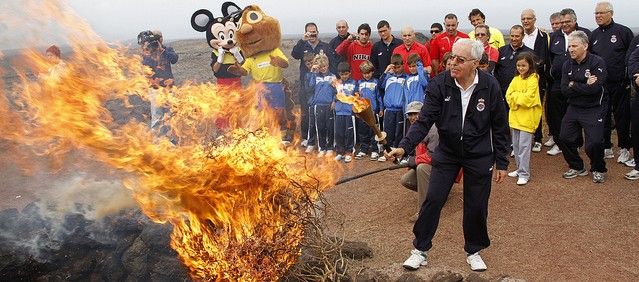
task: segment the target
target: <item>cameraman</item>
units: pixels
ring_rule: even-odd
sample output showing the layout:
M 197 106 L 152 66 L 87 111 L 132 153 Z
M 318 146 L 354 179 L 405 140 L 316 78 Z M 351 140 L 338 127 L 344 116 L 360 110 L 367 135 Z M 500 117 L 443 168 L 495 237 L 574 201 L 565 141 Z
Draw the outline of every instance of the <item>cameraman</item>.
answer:
M 164 87 L 170 88 L 174 82 L 174 77 L 171 68 L 171 64 L 175 64 L 178 60 L 178 56 L 171 47 L 166 47 L 162 44 L 163 38 L 160 31 L 143 31 L 138 36 L 138 43 L 142 49 L 143 65 L 150 67 L 153 71 L 153 75 L 149 77 L 149 81 L 152 87 L 149 94 L 151 117 L 151 121 L 150 126 L 152 131 L 158 136 L 165 136 L 169 134 L 170 128 L 164 124 L 164 114 L 170 115 L 169 111 L 167 107 L 159 104 L 157 100 L 157 88 Z M 170 137 L 170 142 L 177 144 L 176 137 Z
M 162 44 L 163 40 L 162 33 L 159 31 L 143 31 L 138 36 L 138 44 L 142 47 L 143 64 L 151 68 L 154 72 L 150 79 L 150 83 L 154 88 L 161 87 L 169 87 L 173 85 L 174 81 L 174 77 L 171 68 L 171 64 L 177 63 L 178 59 L 177 53 L 170 47 L 166 47 Z

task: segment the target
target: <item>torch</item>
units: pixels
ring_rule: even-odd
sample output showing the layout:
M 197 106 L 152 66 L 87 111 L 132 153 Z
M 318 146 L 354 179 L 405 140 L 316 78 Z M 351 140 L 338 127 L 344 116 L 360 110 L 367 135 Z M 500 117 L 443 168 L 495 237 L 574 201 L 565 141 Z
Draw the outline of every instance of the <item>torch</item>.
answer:
M 375 115 L 372 108 L 370 101 L 368 99 L 360 97 L 357 92 L 352 96 L 348 96 L 346 95 L 338 89 L 338 93 L 336 94 L 336 98 L 341 102 L 351 104 L 353 113 L 359 118 L 363 120 L 375 133 L 375 140 L 380 144 L 381 144 L 386 152 L 390 152 L 391 148 L 386 139 L 387 134 L 379 129 L 376 124 L 375 119 Z M 396 159 L 394 161 L 396 164 L 400 161 Z

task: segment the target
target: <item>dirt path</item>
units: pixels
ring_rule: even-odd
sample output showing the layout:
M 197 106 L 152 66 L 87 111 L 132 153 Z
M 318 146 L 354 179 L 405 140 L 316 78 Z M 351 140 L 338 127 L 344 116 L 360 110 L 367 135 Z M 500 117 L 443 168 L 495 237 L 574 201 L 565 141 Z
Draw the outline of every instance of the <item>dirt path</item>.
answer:
M 504 274 L 532 281 L 560 281 L 564 280 L 589 281 L 639 281 L 639 261 L 635 258 L 639 250 L 639 182 L 628 181 L 622 178 L 627 168 L 608 159 L 609 172 L 605 184 L 596 186 L 588 176 L 565 181 L 560 175 L 567 167 L 561 156 L 552 157 L 541 153 L 534 153 L 532 160 L 532 177 L 528 185 L 519 188 L 512 177 L 500 185 L 493 185 L 489 208 L 489 233 L 493 244 L 481 254 L 489 267 L 481 276 L 487 278 L 493 278 Z M 400 263 L 406 259 L 412 246 L 412 224 L 409 219 L 416 211 L 416 193 L 401 187 L 399 181 L 404 169 L 377 174 L 341 185 L 327 192 L 326 196 L 334 209 L 344 213 L 345 239 L 366 242 L 374 249 L 374 257 L 355 265 L 377 268 L 400 268 Z M 455 185 L 443 210 L 433 249 L 429 253 L 429 268 L 452 269 L 466 274 L 470 272 L 464 258 L 462 225 L 462 185 Z M 356 161 L 348 175 L 353 175 L 390 164 L 366 161 Z

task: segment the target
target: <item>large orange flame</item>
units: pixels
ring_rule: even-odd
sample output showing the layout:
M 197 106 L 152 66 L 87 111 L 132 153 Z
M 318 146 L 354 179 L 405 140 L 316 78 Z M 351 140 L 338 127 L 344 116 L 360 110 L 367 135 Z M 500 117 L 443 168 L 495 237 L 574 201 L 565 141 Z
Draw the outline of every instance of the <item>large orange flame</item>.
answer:
M 49 75 L 52 66 L 40 52 L 29 50 L 24 53 L 25 67 L 17 69 L 20 79 L 15 88 L 15 102 L 21 110 L 13 111 L 3 91 L 0 96 L 0 128 L 3 134 L 0 138 L 30 146 L 35 151 L 60 159 L 71 150 L 78 150 L 128 175 L 124 182 L 145 214 L 157 223 L 170 223 L 174 226 L 171 244 L 195 279 L 226 281 L 276 281 L 297 260 L 303 228 L 302 223 L 310 210 L 303 203 L 313 202 L 321 191 L 331 186 L 340 173 L 336 163 L 317 159 L 308 159 L 296 149 L 281 147 L 277 116 L 270 110 L 257 110 L 258 97 L 264 91 L 258 84 L 239 90 L 220 88 L 210 84 L 187 84 L 169 89 L 150 90 L 146 77 L 150 70 L 142 66 L 140 57 L 127 55 L 127 48 L 110 46 L 96 36 L 84 21 L 75 16 L 65 4 L 59 1 L 25 1 L 24 8 L 31 11 L 40 22 L 55 21 L 66 29 L 72 53 L 67 59 L 63 71 Z M 149 91 L 155 91 L 158 103 L 165 103 L 172 114 L 168 122 L 180 144 L 176 147 L 166 139 L 157 139 L 144 123 L 116 124 L 104 104 L 109 99 L 126 99 L 127 95 L 137 94 L 148 100 Z M 227 117 L 233 130 L 225 135 L 212 131 L 215 117 Z M 35 81 L 27 75 L 27 70 L 42 74 Z

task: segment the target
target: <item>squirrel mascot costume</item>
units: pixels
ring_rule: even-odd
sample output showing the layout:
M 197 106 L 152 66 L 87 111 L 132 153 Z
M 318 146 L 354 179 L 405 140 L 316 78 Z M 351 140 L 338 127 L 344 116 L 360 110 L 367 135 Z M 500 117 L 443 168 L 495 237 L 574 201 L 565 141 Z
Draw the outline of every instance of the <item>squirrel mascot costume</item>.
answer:
M 236 35 L 239 46 L 245 57 L 244 63 L 228 67 L 230 72 L 241 75 L 249 75 L 255 82 L 262 83 L 266 89 L 263 98 L 260 103 L 260 107 L 264 106 L 264 101 L 270 107 L 276 110 L 279 116 L 283 144 L 289 144 L 292 139 L 292 125 L 290 111 L 292 107 L 292 101 L 282 71 L 290 65 L 288 59 L 279 48 L 281 39 L 281 32 L 278 20 L 265 14 L 257 5 L 250 5 L 243 9 L 240 20 L 239 28 Z

